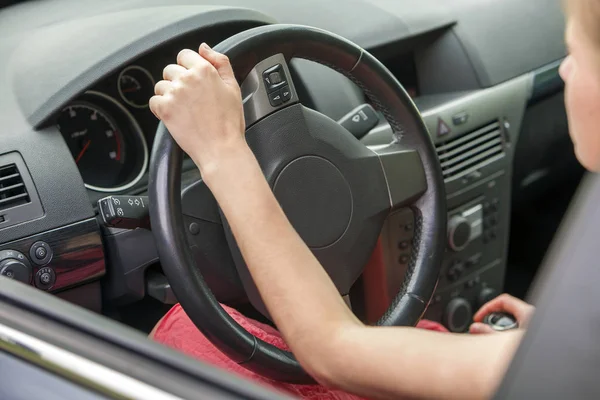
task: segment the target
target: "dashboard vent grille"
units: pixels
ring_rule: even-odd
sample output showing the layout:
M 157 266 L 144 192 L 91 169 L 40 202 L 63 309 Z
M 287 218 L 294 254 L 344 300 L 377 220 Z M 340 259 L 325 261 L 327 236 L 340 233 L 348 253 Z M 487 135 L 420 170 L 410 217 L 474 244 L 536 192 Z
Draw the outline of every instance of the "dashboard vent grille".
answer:
M 30 198 L 25 185 L 17 167 L 16 164 L 11 164 L 0 167 L 0 211 L 17 206 L 30 203 Z
M 484 126 L 464 135 L 436 145 L 436 149 L 442 169 L 444 180 L 449 181 L 469 174 L 484 166 L 505 156 L 505 143 L 501 128 L 499 121 L 494 122 Z

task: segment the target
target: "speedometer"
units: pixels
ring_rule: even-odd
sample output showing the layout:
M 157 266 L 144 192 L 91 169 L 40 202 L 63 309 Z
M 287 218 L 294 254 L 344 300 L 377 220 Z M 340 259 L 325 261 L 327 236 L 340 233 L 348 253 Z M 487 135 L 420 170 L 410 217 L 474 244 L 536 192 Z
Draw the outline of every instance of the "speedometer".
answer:
M 128 112 L 108 96 L 93 92 L 87 94 L 82 98 L 71 103 L 63 109 L 58 118 L 58 126 L 80 171 L 83 181 L 89 189 L 105 192 L 122 191 L 132 186 L 139 181 L 146 169 L 148 160 L 147 145 L 138 125 Z

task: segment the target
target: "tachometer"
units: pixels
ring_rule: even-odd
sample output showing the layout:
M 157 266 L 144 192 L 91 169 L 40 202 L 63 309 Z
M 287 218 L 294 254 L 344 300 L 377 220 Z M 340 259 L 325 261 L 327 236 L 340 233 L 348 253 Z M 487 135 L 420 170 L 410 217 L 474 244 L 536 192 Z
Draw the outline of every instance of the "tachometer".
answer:
M 139 181 L 145 170 L 148 160 L 147 145 L 138 125 L 128 112 L 119 104 L 109 97 L 98 93 L 90 92 L 80 99 L 73 102 L 63 109 L 58 119 L 58 126 L 73 156 L 82 176 L 83 181 L 89 189 L 105 192 L 122 191 L 132 186 Z
M 136 65 L 132 65 L 124 69 L 119 75 L 117 84 L 119 93 L 124 102 L 133 107 L 138 108 L 144 108 L 148 106 L 149 100 L 153 95 L 155 82 L 151 74 L 145 69 Z

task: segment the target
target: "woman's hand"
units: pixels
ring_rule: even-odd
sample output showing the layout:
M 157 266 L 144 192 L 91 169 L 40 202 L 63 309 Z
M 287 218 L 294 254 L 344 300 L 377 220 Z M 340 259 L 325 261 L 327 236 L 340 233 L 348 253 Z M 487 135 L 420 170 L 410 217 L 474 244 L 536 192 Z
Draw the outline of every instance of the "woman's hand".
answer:
M 519 299 L 507 294 L 502 294 L 482 306 L 478 311 L 473 318 L 475 322 L 470 327 L 469 332 L 473 334 L 488 333 L 496 333 L 496 331 L 486 324 L 481 322 L 485 316 L 493 312 L 503 312 L 511 314 L 515 317 L 519 325 L 519 328 L 526 328 L 529 321 L 535 310 L 535 307 Z
M 187 49 L 180 51 L 177 57 L 177 64 L 169 64 L 163 71 L 163 79 L 155 85 L 155 95 L 150 100 L 150 108 L 157 118 L 162 120 L 177 143 L 195 162 L 204 177 L 236 153 L 237 149 L 246 146 L 244 138 L 245 124 L 240 90 L 227 56 L 214 51 L 203 42 L 198 52 Z

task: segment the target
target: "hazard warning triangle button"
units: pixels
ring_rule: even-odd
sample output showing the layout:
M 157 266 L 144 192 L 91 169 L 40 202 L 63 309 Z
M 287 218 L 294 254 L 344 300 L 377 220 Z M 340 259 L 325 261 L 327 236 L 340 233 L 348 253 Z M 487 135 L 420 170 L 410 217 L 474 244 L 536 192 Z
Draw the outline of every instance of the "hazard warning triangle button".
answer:
M 447 135 L 451 133 L 451 129 L 449 127 L 440 117 L 438 120 L 438 127 L 437 131 L 438 137 L 442 137 Z

